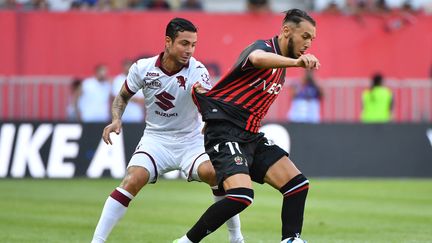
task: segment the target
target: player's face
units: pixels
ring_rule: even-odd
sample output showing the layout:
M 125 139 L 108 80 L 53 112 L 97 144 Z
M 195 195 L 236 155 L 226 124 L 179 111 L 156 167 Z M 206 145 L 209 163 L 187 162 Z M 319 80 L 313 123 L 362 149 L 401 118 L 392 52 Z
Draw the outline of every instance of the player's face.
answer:
M 98 80 L 105 80 L 107 79 L 108 71 L 106 67 L 104 66 L 102 66 L 98 68 L 96 72 L 96 76 Z
M 174 41 L 171 40 L 171 38 L 167 37 L 166 50 L 171 58 L 180 65 L 184 65 L 188 63 L 189 60 L 192 56 L 194 52 L 197 41 L 197 32 L 182 31 L 184 32 L 178 32 L 178 34 Z
M 306 51 L 311 45 L 316 36 L 316 29 L 310 22 L 306 21 L 301 21 L 297 27 L 293 24 L 283 27 L 284 35 L 286 39 L 286 51 L 282 50 L 283 53 L 289 57 L 293 58 L 297 58 L 305 53 Z

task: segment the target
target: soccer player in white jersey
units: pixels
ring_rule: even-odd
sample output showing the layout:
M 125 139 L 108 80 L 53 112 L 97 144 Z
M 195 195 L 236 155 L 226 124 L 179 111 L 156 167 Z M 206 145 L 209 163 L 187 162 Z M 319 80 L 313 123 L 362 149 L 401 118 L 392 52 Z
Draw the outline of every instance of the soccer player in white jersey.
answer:
M 126 80 L 118 95 L 114 99 L 112 107 L 112 123 L 105 127 L 102 137 L 107 144 L 112 144 L 110 137 L 111 131 L 119 134 L 122 126 L 121 117 L 130 98 L 136 93 L 142 91 L 144 95 L 147 114 L 145 131 L 128 165 L 127 173 L 120 185 L 111 194 L 106 201 L 91 243 L 105 242 L 114 226 L 125 213 L 130 202 L 147 183 L 155 183 L 160 175 L 170 171 L 179 169 L 186 175 L 189 181 L 202 181 L 212 186 L 216 202 L 224 198 L 223 193 L 217 189 L 215 172 L 204 149 L 204 140 L 201 131 L 201 120 L 197 109 L 192 100 L 191 91 L 194 84 L 198 83 L 206 89 L 210 89 L 211 85 L 208 72 L 204 65 L 192 57 L 197 41 L 197 29 L 190 21 L 180 18 L 174 18 L 167 24 L 164 53 L 147 59 L 141 59 L 132 65 Z M 230 243 L 244 242 L 241 232 L 239 215 L 235 215 L 227 223 L 229 234 Z

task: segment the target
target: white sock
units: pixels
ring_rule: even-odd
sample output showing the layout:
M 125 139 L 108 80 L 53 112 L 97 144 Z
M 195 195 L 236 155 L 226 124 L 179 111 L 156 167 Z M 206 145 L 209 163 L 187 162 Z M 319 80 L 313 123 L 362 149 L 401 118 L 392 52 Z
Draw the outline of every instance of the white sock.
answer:
M 241 232 L 241 223 L 240 219 L 239 214 L 238 214 L 226 221 L 227 229 L 228 227 L 229 237 L 230 243 L 235 243 L 242 242 L 243 238 L 243 236 Z M 225 198 L 225 196 L 214 196 L 214 198 L 215 202 L 219 201 Z
M 110 233 L 119 220 L 123 217 L 127 210 L 127 207 L 115 199 L 111 196 L 109 196 L 105 203 L 104 207 L 102 211 L 101 216 L 95 230 L 93 238 L 92 243 L 102 243 L 106 241 Z M 121 188 L 116 188 L 116 190 L 131 200 L 134 198 L 132 194 Z
M 192 240 L 191 242 L 185 234 L 184 236 L 179 239 L 178 239 L 177 243 L 193 243 Z

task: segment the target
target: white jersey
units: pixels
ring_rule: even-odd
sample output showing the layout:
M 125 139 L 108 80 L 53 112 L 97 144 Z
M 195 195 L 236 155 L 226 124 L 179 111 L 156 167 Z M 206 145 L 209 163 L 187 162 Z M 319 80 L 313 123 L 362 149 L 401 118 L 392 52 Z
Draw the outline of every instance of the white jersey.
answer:
M 202 124 L 198 110 L 192 100 L 191 91 L 194 84 L 198 81 L 205 89 L 211 89 L 211 84 L 208 71 L 202 63 L 191 57 L 188 64 L 176 73 L 170 73 L 163 69 L 160 62 L 163 54 L 145 59 L 140 59 L 131 66 L 126 82 L 126 87 L 130 93 L 135 93 L 142 89 L 145 98 L 146 114 L 145 118 L 146 122 L 145 133 L 173 136 L 175 137 L 192 136 L 200 132 L 200 128 Z

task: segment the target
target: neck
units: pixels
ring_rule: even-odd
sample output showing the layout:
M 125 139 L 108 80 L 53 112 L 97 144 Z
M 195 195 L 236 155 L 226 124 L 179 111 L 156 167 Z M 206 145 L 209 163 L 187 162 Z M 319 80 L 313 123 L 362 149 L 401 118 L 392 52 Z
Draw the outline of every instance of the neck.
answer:
M 282 55 L 286 57 L 288 56 L 287 43 L 283 43 L 284 38 L 282 34 L 279 34 L 278 38 L 277 39 L 278 44 Z
M 169 55 L 165 52 L 162 57 L 162 66 L 166 71 L 171 72 L 176 72 L 180 70 L 183 66 L 174 61 L 173 59 L 169 58 Z

